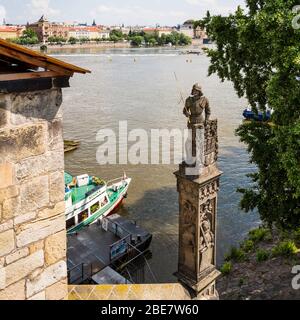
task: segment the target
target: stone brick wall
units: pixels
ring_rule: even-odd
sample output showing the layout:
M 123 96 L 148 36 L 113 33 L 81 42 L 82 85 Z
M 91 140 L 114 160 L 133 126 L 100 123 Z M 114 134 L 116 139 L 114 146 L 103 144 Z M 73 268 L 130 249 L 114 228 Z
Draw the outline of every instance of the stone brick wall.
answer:
M 62 97 L 61 89 L 51 89 L 41 91 L 22 93 L 0 94 L 0 300 L 48 299 L 57 300 L 65 298 L 67 294 L 66 239 L 64 209 L 64 168 L 62 122 L 62 113 L 61 109 Z

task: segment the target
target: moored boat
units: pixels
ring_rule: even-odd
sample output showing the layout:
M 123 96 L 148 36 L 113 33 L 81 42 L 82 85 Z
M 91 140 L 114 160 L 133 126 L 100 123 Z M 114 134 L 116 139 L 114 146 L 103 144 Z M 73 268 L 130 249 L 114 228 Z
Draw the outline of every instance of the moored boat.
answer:
M 74 177 L 65 171 L 65 183 L 66 225 L 68 234 L 76 233 L 84 227 L 94 223 L 113 213 L 114 211 L 122 202 L 126 198 L 131 179 L 126 177 L 126 174 L 122 177 L 109 182 L 106 182 L 97 177 L 93 177 L 86 174 Z

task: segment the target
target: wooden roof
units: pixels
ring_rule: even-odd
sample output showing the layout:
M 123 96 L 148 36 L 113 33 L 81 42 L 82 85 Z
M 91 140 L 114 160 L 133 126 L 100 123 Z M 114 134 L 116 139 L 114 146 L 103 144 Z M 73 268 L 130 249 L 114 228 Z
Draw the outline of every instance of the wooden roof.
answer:
M 73 76 L 74 73 L 79 73 L 83 74 L 90 73 L 90 71 L 54 58 L 49 56 L 16 44 L 0 39 L 0 81 L 6 81 L 11 80 L 44 77 Z M 39 71 L 40 67 L 44 71 Z

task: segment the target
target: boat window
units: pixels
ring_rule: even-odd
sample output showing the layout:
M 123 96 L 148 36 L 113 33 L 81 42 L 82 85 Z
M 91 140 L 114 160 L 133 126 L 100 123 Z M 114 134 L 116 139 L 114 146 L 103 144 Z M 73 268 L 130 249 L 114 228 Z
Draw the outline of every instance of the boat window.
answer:
M 88 218 L 88 209 L 82 212 L 78 215 L 78 223 L 80 223 L 84 221 Z
M 108 200 L 106 196 L 102 201 L 101 203 L 101 207 L 104 207 L 108 202 Z
M 73 218 L 67 220 L 66 222 L 66 226 L 67 230 L 68 230 L 75 226 L 76 222 L 75 224 L 75 217 L 71 217 Z
M 97 212 L 100 208 L 100 203 L 98 202 L 92 206 L 91 209 L 91 214 L 93 214 Z

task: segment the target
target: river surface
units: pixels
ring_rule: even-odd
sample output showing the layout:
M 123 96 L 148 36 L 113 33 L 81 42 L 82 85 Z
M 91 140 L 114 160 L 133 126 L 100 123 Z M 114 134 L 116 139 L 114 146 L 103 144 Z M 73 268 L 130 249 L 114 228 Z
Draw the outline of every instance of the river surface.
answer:
M 66 170 L 74 175 L 86 173 L 98 176 L 108 180 L 122 176 L 124 171 L 133 179 L 128 198 L 120 210 L 121 214 L 136 221 L 153 234 L 152 257 L 148 260 L 157 282 L 176 282 L 173 274 L 177 269 L 178 233 L 178 195 L 176 189 L 176 180 L 173 174 L 177 169 L 177 165 L 99 165 L 95 156 L 101 143 L 96 140 L 97 132 L 102 129 L 113 129 L 118 135 L 119 121 L 128 120 L 128 130 L 142 128 L 148 131 L 152 129 L 184 129 L 187 121 L 182 114 L 183 105 L 180 101 L 180 91 L 185 98 L 189 95 L 193 84 L 199 82 L 210 102 L 212 109 L 212 117 L 219 119 L 219 140 L 220 148 L 219 167 L 224 173 L 221 180 L 221 189 L 219 194 L 217 248 L 218 266 L 222 263 L 224 255 L 230 246 L 238 244 L 245 236 L 249 230 L 259 224 L 258 214 L 246 214 L 239 209 L 240 195 L 235 191 L 239 187 L 246 187 L 250 183 L 245 175 L 255 169 L 249 163 L 249 157 L 244 146 L 235 135 L 235 130 L 242 121 L 242 112 L 246 105 L 245 100 L 238 98 L 230 82 L 221 83 L 217 76 L 207 77 L 209 62 L 206 56 L 182 55 L 175 49 L 112 49 L 108 50 L 79 50 L 52 52 L 58 58 L 91 70 L 91 74 L 74 76 L 71 80 L 71 88 L 64 90 L 64 131 L 65 139 L 81 140 L 81 148 L 65 157 Z M 178 78 L 176 82 L 174 72 Z M 145 281 L 151 281 L 150 277 Z

